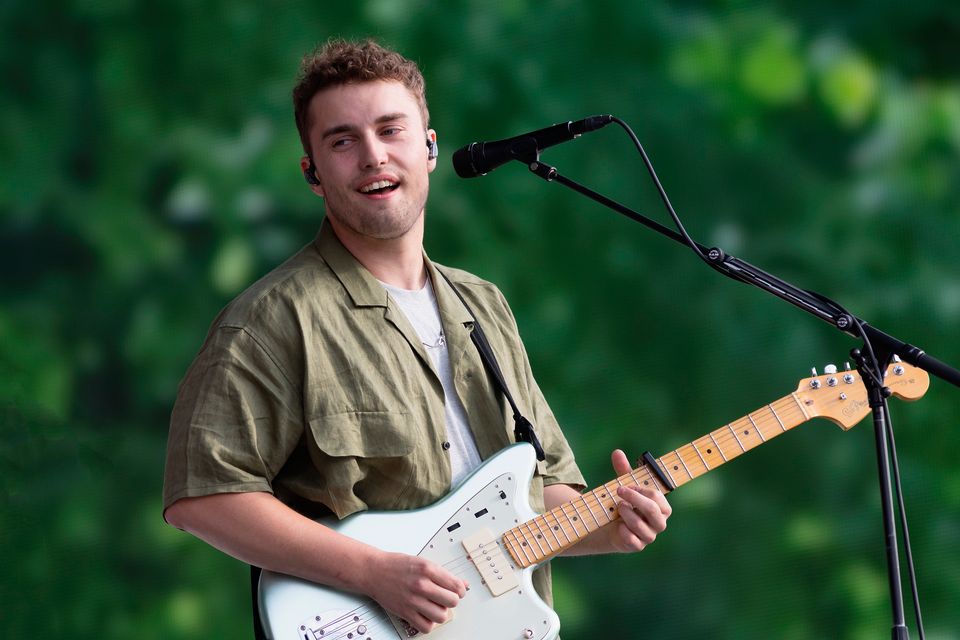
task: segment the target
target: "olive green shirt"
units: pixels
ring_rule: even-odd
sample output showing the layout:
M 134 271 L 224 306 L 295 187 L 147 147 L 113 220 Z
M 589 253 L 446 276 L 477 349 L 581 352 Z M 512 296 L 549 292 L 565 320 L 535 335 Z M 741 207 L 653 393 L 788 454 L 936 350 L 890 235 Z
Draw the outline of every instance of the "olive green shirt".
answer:
M 363 510 L 408 510 L 435 502 L 450 490 L 451 472 L 445 445 L 444 395 L 438 374 L 420 339 L 382 285 L 344 248 L 326 221 L 314 241 L 241 294 L 216 317 L 200 351 L 180 385 L 170 424 L 164 483 L 164 509 L 181 498 L 233 492 L 268 492 L 310 518 L 331 514 L 338 518 Z M 505 380 L 522 412 L 533 422 L 547 456 L 538 465 L 531 490 L 531 505 L 542 511 L 544 483 L 584 484 L 566 440 L 535 381 L 512 314 L 501 292 L 493 285 L 466 272 L 442 268 L 461 293 L 482 326 L 502 368 Z M 438 265 L 425 261 L 436 292 L 456 390 L 462 400 L 480 455 L 485 459 L 512 442 L 513 416 L 493 385 L 470 338 L 474 319 L 437 271 Z M 537 580 L 539 591 L 549 598 L 543 574 Z

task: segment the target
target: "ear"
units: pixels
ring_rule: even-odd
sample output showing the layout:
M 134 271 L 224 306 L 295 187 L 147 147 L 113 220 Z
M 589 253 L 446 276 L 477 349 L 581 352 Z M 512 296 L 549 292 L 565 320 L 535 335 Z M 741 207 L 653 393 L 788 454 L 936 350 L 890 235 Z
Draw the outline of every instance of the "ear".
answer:
M 316 169 L 309 156 L 303 155 L 300 160 L 300 168 L 304 178 L 310 186 L 310 189 L 318 196 L 323 197 L 324 193 L 321 182 L 317 173 Z
M 436 152 L 437 138 L 436 131 L 432 129 L 428 129 L 426 133 L 428 141 L 432 141 L 433 145 L 434 153 Z M 437 163 L 437 159 L 436 155 L 432 155 L 428 153 L 428 172 L 432 172 L 436 167 Z

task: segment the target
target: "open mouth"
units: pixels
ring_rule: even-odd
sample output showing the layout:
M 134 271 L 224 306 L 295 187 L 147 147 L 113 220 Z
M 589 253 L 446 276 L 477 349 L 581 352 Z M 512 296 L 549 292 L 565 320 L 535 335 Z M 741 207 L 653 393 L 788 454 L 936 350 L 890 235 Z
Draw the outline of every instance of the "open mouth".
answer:
M 394 191 L 399 187 L 399 183 L 391 180 L 379 180 L 363 186 L 358 189 L 359 192 L 365 195 L 382 195 Z

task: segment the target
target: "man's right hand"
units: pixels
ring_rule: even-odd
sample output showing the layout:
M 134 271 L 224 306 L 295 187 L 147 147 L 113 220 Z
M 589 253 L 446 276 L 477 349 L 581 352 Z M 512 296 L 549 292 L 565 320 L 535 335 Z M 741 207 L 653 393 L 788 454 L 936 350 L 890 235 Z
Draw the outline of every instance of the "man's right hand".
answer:
M 365 591 L 385 609 L 405 620 L 424 635 L 452 617 L 454 608 L 465 595 L 469 585 L 464 581 L 438 565 L 423 558 L 399 553 L 379 552 L 372 558 Z

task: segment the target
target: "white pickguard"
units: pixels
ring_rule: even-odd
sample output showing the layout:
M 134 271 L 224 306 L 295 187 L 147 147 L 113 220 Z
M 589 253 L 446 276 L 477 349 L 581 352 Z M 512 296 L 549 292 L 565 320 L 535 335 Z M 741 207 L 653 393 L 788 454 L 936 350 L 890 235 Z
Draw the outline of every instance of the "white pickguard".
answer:
M 470 590 L 453 611 L 453 618 L 427 635 L 432 640 L 554 640 L 559 632 L 559 618 L 540 598 L 530 582 L 533 567 L 517 570 L 504 549 L 500 549 L 519 584 L 495 597 L 463 547 L 463 541 L 487 529 L 499 545 L 502 533 L 537 515 L 529 506 L 528 491 L 535 464 L 534 448 L 523 443 L 509 447 L 489 459 L 451 493 L 431 506 L 407 512 L 363 512 L 338 521 L 320 520 L 323 524 L 348 536 L 384 550 L 422 556 L 445 568 L 470 583 Z M 274 572 L 264 571 L 260 577 L 259 598 L 261 617 L 268 638 L 272 640 L 395 640 L 419 635 L 367 598 L 342 592 Z

